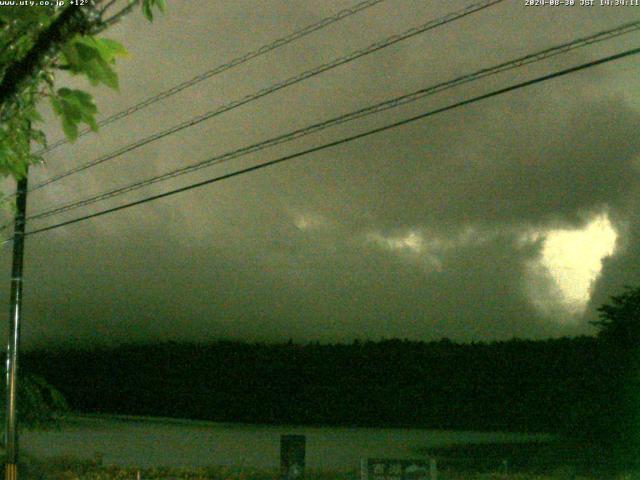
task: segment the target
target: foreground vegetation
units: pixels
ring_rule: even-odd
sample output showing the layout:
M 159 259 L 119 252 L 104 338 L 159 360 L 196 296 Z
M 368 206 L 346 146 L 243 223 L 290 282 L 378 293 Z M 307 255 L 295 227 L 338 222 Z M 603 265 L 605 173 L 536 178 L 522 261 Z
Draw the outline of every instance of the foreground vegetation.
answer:
M 221 467 L 181 468 L 143 468 L 103 465 L 95 461 L 80 461 L 67 458 L 59 458 L 41 462 L 30 460 L 21 469 L 22 478 L 37 480 L 122 480 L 129 479 L 154 480 L 280 480 L 280 473 L 276 470 L 261 470 L 245 468 Z M 546 473 L 520 472 L 511 473 L 489 472 L 475 472 L 444 468 L 439 471 L 439 480 L 567 480 L 602 480 L 606 479 L 625 480 L 633 480 L 640 478 L 640 474 L 620 474 L 607 476 L 600 473 L 578 473 L 573 467 L 565 466 L 556 468 Z M 357 480 L 360 474 L 354 470 L 316 471 L 308 469 L 305 473 L 305 480 Z
M 588 479 L 640 479 L 640 469 L 633 469 L 615 460 L 615 456 L 610 455 L 599 443 L 574 441 L 567 439 L 524 443 L 495 443 L 460 445 L 419 450 L 420 454 L 438 459 L 438 464 L 443 471 L 455 472 L 454 476 L 442 478 L 522 478 L 541 479 L 545 478 Z M 632 470 L 637 470 L 636 474 L 628 473 Z
M 636 480 L 640 480 L 640 469 L 632 471 L 610 463 L 597 444 L 587 444 L 556 440 L 558 441 L 503 444 L 468 444 L 418 450 L 418 458 L 437 458 L 439 480 Z M 42 460 L 23 458 L 21 469 L 22 478 L 37 480 L 126 480 L 280 480 L 280 472 L 276 469 L 257 469 L 245 467 L 212 466 L 206 467 L 154 467 L 144 468 L 103 464 L 101 455 L 97 454 L 93 460 L 81 460 L 71 457 L 59 457 Z M 355 465 L 350 469 L 318 470 L 310 469 L 305 470 L 304 480 L 360 480 L 360 473 Z

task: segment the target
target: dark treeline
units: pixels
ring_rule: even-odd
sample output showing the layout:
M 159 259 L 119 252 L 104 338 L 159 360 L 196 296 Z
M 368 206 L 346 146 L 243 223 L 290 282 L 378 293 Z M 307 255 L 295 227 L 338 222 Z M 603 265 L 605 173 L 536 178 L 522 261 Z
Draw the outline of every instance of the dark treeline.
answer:
M 438 428 L 483 429 L 554 432 L 587 432 L 605 417 L 596 405 L 606 405 L 610 396 L 606 354 L 595 337 L 580 337 L 538 341 L 516 340 L 488 343 L 459 344 L 446 340 L 429 343 L 394 339 L 343 344 L 258 344 L 224 341 L 209 344 L 167 343 L 84 349 L 51 349 L 28 352 L 22 362 L 24 371 L 41 375 L 62 392 L 73 409 L 82 412 L 164 416 L 234 422 L 376 426 L 402 426 Z

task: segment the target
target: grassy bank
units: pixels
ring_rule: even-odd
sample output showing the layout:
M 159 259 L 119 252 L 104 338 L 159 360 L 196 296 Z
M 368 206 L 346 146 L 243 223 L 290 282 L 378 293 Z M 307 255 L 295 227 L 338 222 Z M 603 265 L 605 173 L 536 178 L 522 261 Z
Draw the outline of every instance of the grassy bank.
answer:
M 25 460 L 19 468 L 20 479 L 38 480 L 134 480 L 139 478 L 143 480 L 272 480 L 279 479 L 279 472 L 274 470 L 264 470 L 235 467 L 220 467 L 220 466 L 184 468 L 172 467 L 155 467 L 147 468 L 127 467 L 112 465 L 102 465 L 94 461 L 81 461 L 67 457 L 62 457 L 40 461 L 29 459 Z M 356 480 L 356 471 L 342 471 L 320 472 L 308 470 L 305 476 L 305 480 L 331 480 L 335 479 Z
M 279 472 L 275 470 L 260 470 L 245 468 L 213 467 L 193 468 L 143 468 L 102 465 L 95 461 L 80 461 L 69 458 L 58 458 L 45 461 L 27 460 L 20 469 L 21 479 L 45 480 L 119 480 L 201 480 L 279 480 Z M 640 475 L 636 476 L 631 474 L 604 475 L 599 473 L 578 472 L 572 465 L 550 466 L 545 467 L 546 472 L 512 472 L 508 473 L 472 471 L 471 466 L 454 468 L 443 463 L 443 468 L 439 472 L 439 480 L 601 480 L 605 479 L 626 480 L 640 479 Z M 359 476 L 357 470 L 329 471 L 320 472 L 308 469 L 305 473 L 305 480 L 357 480 Z M 466 453 L 473 453 L 467 449 Z M 460 453 L 461 448 L 457 447 Z
M 440 470 L 456 472 L 462 478 L 477 478 L 472 475 L 502 473 L 507 474 L 497 478 L 561 478 L 565 479 L 590 478 L 601 480 L 612 479 L 640 479 L 640 469 L 634 474 L 629 472 L 630 468 L 611 461 L 600 445 L 557 440 L 559 441 L 543 442 L 459 445 L 446 447 L 422 449 L 420 453 L 437 459 Z

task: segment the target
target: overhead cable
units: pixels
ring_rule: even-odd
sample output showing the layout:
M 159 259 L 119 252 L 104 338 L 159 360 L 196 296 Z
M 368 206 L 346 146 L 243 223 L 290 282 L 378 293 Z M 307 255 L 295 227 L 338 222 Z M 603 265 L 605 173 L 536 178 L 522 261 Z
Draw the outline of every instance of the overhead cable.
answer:
M 223 64 L 217 66 L 168 89 L 151 96 L 140 102 L 97 122 L 98 127 L 102 127 L 127 117 L 157 102 L 172 96 L 201 82 L 212 77 L 295 41 L 330 25 L 371 7 L 386 0 L 366 0 L 351 7 L 303 28 L 252 51 L 246 53 Z M 61 138 L 36 153 L 40 155 L 47 153 L 70 142 L 65 138 Z M 88 127 L 78 132 L 80 137 L 92 132 Z
M 311 69 L 236 100 L 227 104 L 161 131 L 153 134 L 93 160 L 51 177 L 31 187 L 30 191 L 37 190 L 69 176 L 116 158 L 150 143 L 173 134 L 268 95 L 337 67 L 395 44 L 401 41 L 454 21 L 504 1 L 505 0 L 484 0 L 452 13 L 448 14 L 399 34 L 394 35 L 327 63 Z
M 623 52 L 605 57 L 576 66 L 558 71 L 515 84 L 442 107 L 383 126 L 314 147 L 280 157 L 276 159 L 215 177 L 142 199 L 44 227 L 26 232 L 27 236 L 42 233 L 132 207 L 188 191 L 272 166 L 297 158 L 360 139 L 448 111 L 533 85 L 573 73 L 640 53 L 640 48 L 634 48 Z M 8 239 L 4 243 L 12 240 Z
M 589 45 L 635 31 L 640 30 L 640 21 L 636 21 L 552 47 L 486 68 L 391 99 L 311 125 L 244 147 L 211 157 L 205 160 L 180 168 L 90 197 L 78 200 L 31 215 L 26 220 L 36 220 L 65 212 L 118 196 L 144 187 L 234 159 L 291 141 L 331 127 L 413 102 L 428 96 L 474 81 L 503 72 L 537 62 Z

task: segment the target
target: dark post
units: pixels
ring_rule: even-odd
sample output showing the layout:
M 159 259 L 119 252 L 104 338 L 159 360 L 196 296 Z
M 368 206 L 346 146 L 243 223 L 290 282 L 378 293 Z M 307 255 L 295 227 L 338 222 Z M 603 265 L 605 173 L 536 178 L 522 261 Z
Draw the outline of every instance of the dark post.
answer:
M 297 480 L 303 477 L 305 462 L 305 449 L 306 439 L 304 435 L 281 435 L 281 480 Z
M 5 439 L 6 453 L 5 480 L 17 480 L 18 446 L 17 415 L 16 408 L 17 388 L 18 351 L 20 335 L 20 322 L 22 311 L 22 288 L 24 244 L 27 192 L 27 173 L 24 177 L 17 182 L 16 207 L 13 241 L 13 257 L 10 300 L 10 326 L 7 347 L 6 370 L 6 396 Z

